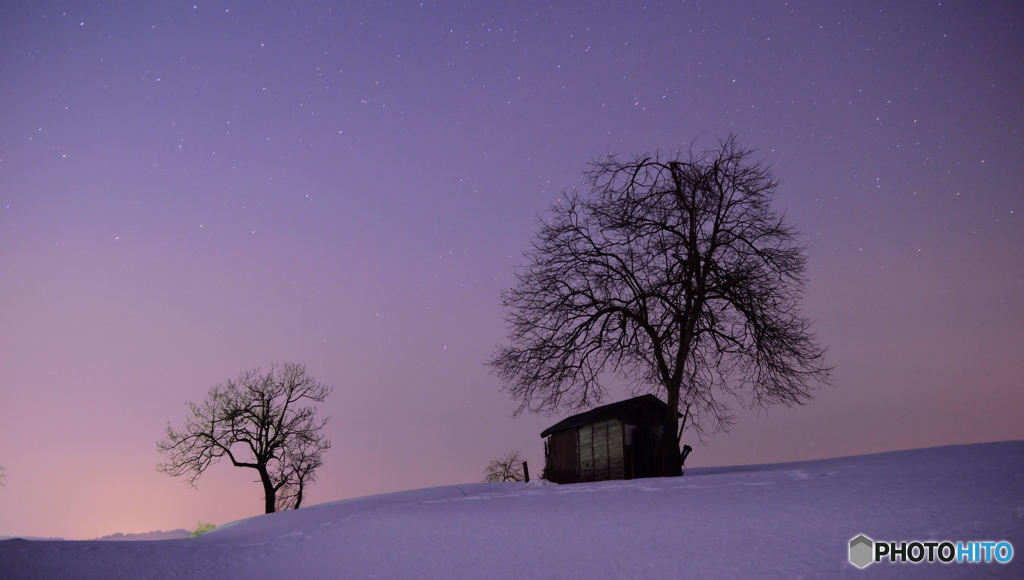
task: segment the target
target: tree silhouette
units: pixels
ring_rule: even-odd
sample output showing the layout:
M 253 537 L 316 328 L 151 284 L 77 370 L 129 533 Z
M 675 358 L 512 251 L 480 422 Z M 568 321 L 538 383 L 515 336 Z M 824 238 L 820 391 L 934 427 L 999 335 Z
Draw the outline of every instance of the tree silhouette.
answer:
M 485 476 L 484 481 L 493 483 L 510 482 L 521 482 L 525 481 L 525 475 L 523 469 L 523 463 L 524 459 L 519 451 L 511 451 L 501 458 L 493 460 L 489 463 L 485 470 Z
M 168 424 L 165 440 L 158 442 L 158 448 L 168 459 L 157 468 L 173 477 L 188 476 L 192 486 L 211 464 L 227 456 L 234 466 L 256 469 L 264 490 L 266 514 L 281 509 L 297 509 L 301 503 L 305 484 L 315 481 L 316 471 L 322 464 L 322 455 L 331 445 L 322 432 L 328 418 L 318 419 L 316 408 L 307 404 L 323 402 L 332 390 L 307 374 L 304 365 L 286 364 L 281 367 L 271 367 L 265 374 L 257 368 L 240 374 L 237 378 L 211 388 L 205 401 L 200 404 L 189 403 L 191 414 L 180 432 Z
M 806 320 L 798 313 L 806 262 L 803 248 L 797 244 L 797 231 L 770 208 L 778 183 L 770 169 L 751 160 L 751 151 L 740 148 L 732 135 L 715 150 L 667 159 L 655 154 L 622 161 L 612 156 L 592 164 L 586 175 L 591 196 L 571 194 L 551 208 L 527 252 L 528 265 L 517 274 L 515 287 L 503 294 L 510 343 L 499 348 L 489 363 L 512 396 L 520 401 L 518 412 L 586 408 L 607 394 L 602 382 L 613 372 L 632 381 L 634 390 L 660 393 L 668 405 L 663 425 L 660 447 L 663 474 L 680 474 L 679 445 L 682 429 L 727 429 L 733 420 L 725 399 L 733 398 L 759 406 L 804 404 L 816 383 L 829 383 L 830 370 Z M 677 411 L 685 418 L 679 426 Z

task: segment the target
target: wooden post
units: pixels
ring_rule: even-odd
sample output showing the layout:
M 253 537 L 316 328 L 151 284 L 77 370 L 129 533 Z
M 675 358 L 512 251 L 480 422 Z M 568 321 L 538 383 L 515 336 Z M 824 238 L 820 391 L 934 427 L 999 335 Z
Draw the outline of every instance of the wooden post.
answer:
M 523 461 L 523 470 L 525 482 L 529 483 L 530 479 L 529 474 L 528 465 L 526 461 Z

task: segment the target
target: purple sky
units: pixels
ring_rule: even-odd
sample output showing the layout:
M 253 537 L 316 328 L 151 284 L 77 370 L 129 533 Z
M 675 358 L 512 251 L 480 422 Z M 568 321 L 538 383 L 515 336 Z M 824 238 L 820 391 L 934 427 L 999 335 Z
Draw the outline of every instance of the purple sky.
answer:
M 783 179 L 777 202 L 809 243 L 809 285 L 803 308 L 830 353 L 835 385 L 805 407 L 742 414 L 734 431 L 695 445 L 690 466 L 794 460 L 943 444 L 1024 438 L 1024 190 L 1024 10 L 1019 2 L 853 2 L 649 3 L 644 7 L 590 1 L 553 7 L 523 2 L 504 8 L 443 2 L 321 3 L 53 3 L 33 0 L 0 4 L 0 463 L 9 474 L 0 494 L 0 533 L 78 538 L 227 521 L 260 513 L 263 495 L 252 471 L 219 464 L 200 479 L 198 491 L 155 470 L 163 426 L 184 421 L 187 401 L 201 400 L 209 387 L 254 366 L 294 360 L 337 390 L 324 406 L 334 446 L 307 503 L 395 490 L 479 480 L 487 461 L 513 448 L 524 451 L 535 473 L 544 463 L 540 431 L 561 417 L 510 416 L 515 406 L 482 364 L 505 336 L 500 301 L 543 210 L 580 182 L 585 162 L 603 154 L 709 147 L 731 130 Z

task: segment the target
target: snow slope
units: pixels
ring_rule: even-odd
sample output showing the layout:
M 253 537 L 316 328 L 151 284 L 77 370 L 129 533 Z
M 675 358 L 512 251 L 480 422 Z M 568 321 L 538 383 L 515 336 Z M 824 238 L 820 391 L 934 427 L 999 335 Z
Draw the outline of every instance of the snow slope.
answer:
M 1010 540 L 1018 552 L 1024 548 L 1024 440 L 926 449 L 796 463 L 688 470 L 684 477 L 564 485 L 508 484 L 472 484 L 402 492 L 341 501 L 234 522 L 196 539 L 132 542 L 0 541 L 0 578 L 560 578 L 739 577 L 780 578 L 842 576 L 851 577 L 1024 577 L 1024 554 L 1017 553 L 1010 564 L 874 564 L 861 571 L 847 563 L 847 541 L 859 533 L 884 540 Z

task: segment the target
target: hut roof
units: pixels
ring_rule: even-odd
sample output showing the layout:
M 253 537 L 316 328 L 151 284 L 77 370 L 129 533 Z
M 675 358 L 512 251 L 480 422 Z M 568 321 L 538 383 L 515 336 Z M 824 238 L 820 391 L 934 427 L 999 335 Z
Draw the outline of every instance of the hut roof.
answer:
M 645 394 L 640 396 L 602 406 L 567 418 L 544 430 L 541 434 L 542 439 L 556 432 L 577 428 L 589 424 L 610 419 L 621 419 L 632 415 L 639 409 L 648 405 L 657 405 L 661 410 L 668 406 L 655 396 L 650 394 Z

